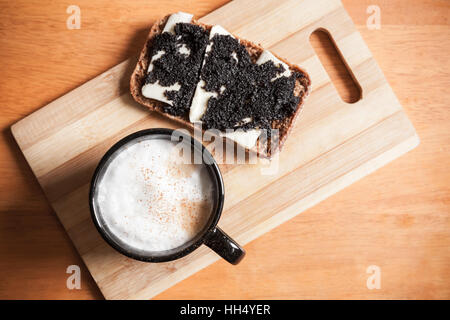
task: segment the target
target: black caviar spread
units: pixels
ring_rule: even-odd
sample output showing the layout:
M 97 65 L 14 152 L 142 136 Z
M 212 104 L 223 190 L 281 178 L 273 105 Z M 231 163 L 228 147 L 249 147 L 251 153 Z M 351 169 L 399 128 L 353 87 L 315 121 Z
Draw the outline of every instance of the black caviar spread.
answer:
M 305 76 L 299 72 L 294 72 L 288 77 L 283 76 L 271 81 L 277 75 L 285 71 L 283 66 L 276 66 L 272 61 L 268 61 L 261 65 L 253 63 L 247 50 L 238 40 L 228 35 L 215 35 L 212 39 L 212 51 L 205 53 L 205 49 L 209 41 L 209 33 L 201 27 L 186 23 L 178 23 L 175 27 L 175 35 L 167 32 L 162 33 L 155 37 L 151 54 L 155 54 L 161 50 L 167 52 L 154 62 L 153 70 L 147 76 L 145 83 L 154 83 L 158 81 L 161 86 L 171 86 L 178 82 L 181 86 L 180 90 L 166 91 L 165 96 L 173 102 L 173 106 L 165 103 L 164 111 L 173 115 L 187 117 L 196 86 L 199 80 L 205 81 L 205 91 L 218 93 L 217 97 L 211 97 L 208 102 L 207 110 L 201 119 L 204 129 L 240 129 L 247 130 L 253 128 L 270 129 L 273 121 L 287 118 L 295 112 L 300 98 L 294 95 L 295 80 Z M 190 51 L 189 55 L 184 54 L 179 51 L 179 47 L 184 44 Z M 204 55 L 205 62 L 201 70 Z
M 180 84 L 180 90 L 165 91 L 166 97 L 173 102 L 174 105 L 164 104 L 164 111 L 170 114 L 178 116 L 184 115 L 188 112 L 197 83 L 205 49 L 209 39 L 209 33 L 200 26 L 187 23 L 177 23 L 174 28 L 175 34 L 164 32 L 156 36 L 153 42 L 149 58 L 161 50 L 166 51 L 161 57 L 153 62 L 153 68 L 146 78 L 145 83 L 155 83 L 157 80 L 161 86 L 170 86 L 176 83 Z M 179 49 L 183 45 L 190 51 L 189 54 L 181 53 Z
M 251 128 L 270 129 L 273 120 L 279 120 L 291 116 L 296 109 L 300 98 L 293 95 L 296 77 L 303 77 L 302 73 L 294 73 L 289 77 L 280 77 L 271 82 L 276 75 L 285 71 L 283 65 L 278 67 L 270 60 L 260 66 L 252 62 L 249 54 L 245 47 L 238 42 L 238 40 L 228 35 L 215 35 L 212 39 L 212 50 L 206 54 L 206 60 L 201 72 L 200 78 L 206 82 L 205 90 L 219 93 L 217 97 L 210 97 L 207 109 L 201 120 L 206 129 L 213 128 L 223 130 L 230 128 L 247 130 Z M 252 119 L 251 122 L 243 123 L 242 119 Z M 226 89 L 220 94 L 222 85 Z

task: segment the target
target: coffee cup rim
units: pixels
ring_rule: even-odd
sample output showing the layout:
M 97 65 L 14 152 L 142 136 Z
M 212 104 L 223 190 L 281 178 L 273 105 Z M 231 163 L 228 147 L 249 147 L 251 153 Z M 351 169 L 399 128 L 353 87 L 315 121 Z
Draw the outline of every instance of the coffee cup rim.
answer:
M 207 236 L 215 230 L 222 213 L 224 201 L 224 184 L 222 175 L 218 165 L 214 158 L 202 143 L 190 135 L 178 129 L 160 128 L 152 128 L 138 131 L 125 136 L 108 149 L 99 162 L 95 170 L 91 180 L 89 194 L 89 202 L 91 217 L 96 228 L 102 237 L 109 245 L 122 254 L 133 259 L 145 262 L 166 262 L 175 260 L 183 257 L 194 251 L 204 243 Z M 103 170 L 107 168 L 108 162 L 115 153 L 123 146 L 132 141 L 142 137 L 158 135 L 171 137 L 175 130 L 182 139 L 183 143 L 187 143 L 185 139 L 189 139 L 191 146 L 202 153 L 202 159 L 206 156 L 208 161 L 205 165 L 215 179 L 215 187 L 214 208 L 212 212 L 212 216 L 209 220 L 207 225 L 194 238 L 196 240 L 187 246 L 177 250 L 177 248 L 166 250 L 168 254 L 163 254 L 156 252 L 152 255 L 148 251 L 140 253 L 136 251 L 127 250 L 124 246 L 119 243 L 114 238 L 100 221 L 100 215 L 97 211 L 95 203 L 96 190 Z

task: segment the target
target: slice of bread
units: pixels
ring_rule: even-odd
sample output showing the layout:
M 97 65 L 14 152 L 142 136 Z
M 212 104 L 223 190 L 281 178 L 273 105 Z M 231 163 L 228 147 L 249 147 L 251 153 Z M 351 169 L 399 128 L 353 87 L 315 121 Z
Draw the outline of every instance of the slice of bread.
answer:
M 130 84 L 130 90 L 133 97 L 137 102 L 147 107 L 151 110 L 160 113 L 169 118 L 193 129 L 195 125 L 189 121 L 189 114 L 179 116 L 175 116 L 164 112 L 164 103 L 156 100 L 145 97 L 142 94 L 141 89 L 145 82 L 147 74 L 147 70 L 151 60 L 152 46 L 154 38 L 163 31 L 166 22 L 170 16 L 170 14 L 154 24 L 150 31 L 143 49 L 140 55 L 135 69 L 131 77 Z M 271 143 L 272 138 L 264 139 L 260 138 L 259 143 L 250 149 L 243 147 L 248 152 L 255 152 L 259 156 L 270 158 L 281 149 L 301 110 L 304 102 L 310 91 L 311 80 L 308 74 L 302 69 L 295 65 L 291 64 L 285 60 L 274 55 L 277 58 L 288 65 L 290 70 L 301 74 L 303 76 L 296 79 L 294 90 L 294 95 L 300 99 L 295 112 L 292 115 L 281 120 L 272 121 L 271 128 L 279 130 L 278 143 Z M 264 50 L 262 47 L 251 42 L 234 36 L 247 50 L 253 63 L 255 63 Z M 192 19 L 191 23 L 200 26 L 206 30 L 211 30 L 212 26 L 204 24 Z

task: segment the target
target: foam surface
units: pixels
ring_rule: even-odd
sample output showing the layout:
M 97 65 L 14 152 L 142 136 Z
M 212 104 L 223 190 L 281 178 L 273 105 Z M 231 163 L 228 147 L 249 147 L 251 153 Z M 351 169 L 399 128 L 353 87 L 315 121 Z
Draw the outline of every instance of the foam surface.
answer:
M 213 183 L 205 166 L 201 164 L 184 164 L 180 162 L 179 149 L 174 142 L 164 139 L 150 139 L 134 143 L 123 148 L 120 152 L 110 163 L 98 186 L 98 205 L 101 215 L 113 234 L 127 244 L 137 249 L 152 251 L 160 251 L 175 248 L 189 241 L 202 230 L 209 218 L 213 207 Z

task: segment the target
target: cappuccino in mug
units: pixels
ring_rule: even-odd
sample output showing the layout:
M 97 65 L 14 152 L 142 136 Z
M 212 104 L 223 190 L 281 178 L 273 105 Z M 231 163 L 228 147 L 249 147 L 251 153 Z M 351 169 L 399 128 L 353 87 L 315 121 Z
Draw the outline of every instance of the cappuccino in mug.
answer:
M 180 152 L 175 143 L 167 139 L 146 139 L 126 144 L 114 154 L 98 184 L 96 203 L 100 215 L 112 234 L 122 242 L 138 250 L 153 251 L 162 251 L 176 248 L 186 243 L 195 237 L 207 224 L 212 212 L 214 204 L 213 192 L 214 187 L 210 174 L 204 164 L 185 163 L 180 160 Z

